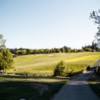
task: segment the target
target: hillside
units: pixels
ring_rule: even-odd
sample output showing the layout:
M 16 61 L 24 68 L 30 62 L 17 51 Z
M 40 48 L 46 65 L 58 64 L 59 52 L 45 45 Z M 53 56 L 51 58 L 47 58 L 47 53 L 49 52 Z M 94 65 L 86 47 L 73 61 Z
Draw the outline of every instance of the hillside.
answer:
M 84 52 L 82 53 L 66 53 L 50 54 L 41 54 L 31 55 L 19 56 L 15 58 L 14 59 L 14 70 L 12 70 L 18 73 L 25 72 L 32 73 L 36 73 L 40 74 L 38 73 L 52 74 L 53 70 L 54 69 L 56 64 L 60 61 L 64 61 L 66 66 L 66 70 L 72 71 L 70 70 L 77 71 L 81 70 L 85 68 L 86 68 L 87 65 L 91 65 L 92 66 L 99 58 L 100 60 L 100 53 L 98 52 Z

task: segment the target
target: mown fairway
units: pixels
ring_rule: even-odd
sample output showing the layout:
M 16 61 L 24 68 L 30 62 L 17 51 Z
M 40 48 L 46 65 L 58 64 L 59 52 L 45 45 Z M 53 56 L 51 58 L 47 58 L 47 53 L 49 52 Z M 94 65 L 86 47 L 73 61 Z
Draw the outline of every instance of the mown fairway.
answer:
M 18 73 L 25 72 L 32 73 L 36 73 L 40 74 L 40 73 L 44 74 L 42 73 L 52 74 L 52 73 L 54 69 L 56 64 L 60 61 L 64 61 L 66 66 L 66 70 L 69 71 L 78 71 L 83 69 L 86 68 L 87 65 L 91 65 L 95 64 L 96 60 L 100 59 L 100 53 L 98 52 L 85 52 L 81 53 L 67 53 L 51 54 L 45 54 L 31 55 L 19 56 L 15 58 L 14 59 L 14 71 Z

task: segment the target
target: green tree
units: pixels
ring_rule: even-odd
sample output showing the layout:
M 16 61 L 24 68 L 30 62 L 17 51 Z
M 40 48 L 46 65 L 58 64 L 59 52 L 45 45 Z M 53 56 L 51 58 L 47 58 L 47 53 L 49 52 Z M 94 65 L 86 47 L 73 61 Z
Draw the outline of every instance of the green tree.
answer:
M 26 49 L 26 54 L 32 54 L 33 51 L 30 49 Z
M 98 31 L 95 36 L 95 40 L 94 41 L 96 45 L 95 44 L 96 47 L 95 48 L 99 50 L 100 48 L 100 9 L 97 11 L 92 11 L 91 15 L 90 13 L 90 18 L 94 20 L 94 24 L 95 22 L 98 26 L 97 27 Z
M 59 62 L 56 66 L 56 67 L 54 71 L 54 76 L 62 76 L 65 68 L 64 62 L 63 61 Z
M 97 51 L 98 47 L 97 49 L 97 44 L 94 42 L 92 42 L 92 46 L 91 47 L 92 51 Z
M 9 49 L 6 48 L 5 43 L 6 40 L 2 37 L 4 36 L 0 34 L 0 70 L 4 70 L 12 67 L 13 61 L 13 56 L 11 52 L 10 53 Z
M 6 49 L 1 49 L 0 56 L 0 70 L 4 70 L 12 67 L 13 61 L 13 56 L 9 50 L 5 48 Z

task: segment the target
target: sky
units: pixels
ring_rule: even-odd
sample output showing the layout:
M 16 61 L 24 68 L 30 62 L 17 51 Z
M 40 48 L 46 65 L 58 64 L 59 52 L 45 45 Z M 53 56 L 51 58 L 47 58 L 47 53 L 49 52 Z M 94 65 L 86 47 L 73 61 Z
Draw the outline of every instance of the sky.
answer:
M 0 0 L 0 34 L 4 34 L 3 35 L 6 40 L 6 46 L 9 48 L 33 48 L 31 49 L 38 48 L 50 48 L 66 46 L 73 48 L 80 48 L 85 45 L 91 44 L 97 31 L 97 27 L 89 17 L 91 12 L 94 10 L 96 10 L 100 9 L 100 0 Z

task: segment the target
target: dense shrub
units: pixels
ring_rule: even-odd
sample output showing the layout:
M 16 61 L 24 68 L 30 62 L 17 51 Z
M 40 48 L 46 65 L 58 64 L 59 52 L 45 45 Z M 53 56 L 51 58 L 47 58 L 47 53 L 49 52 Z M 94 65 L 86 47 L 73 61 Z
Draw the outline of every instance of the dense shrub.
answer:
M 86 70 L 89 71 L 91 70 L 91 67 L 89 66 L 87 66 Z
M 56 67 L 54 71 L 54 76 L 62 76 L 64 72 L 65 67 L 63 62 L 62 61 L 60 62 L 56 65 Z
M 12 67 L 13 61 L 13 56 L 9 50 L 7 49 L 1 49 L 0 52 L 0 70 L 4 70 L 9 68 Z
M 100 66 L 96 66 L 96 74 L 99 75 L 100 75 Z

